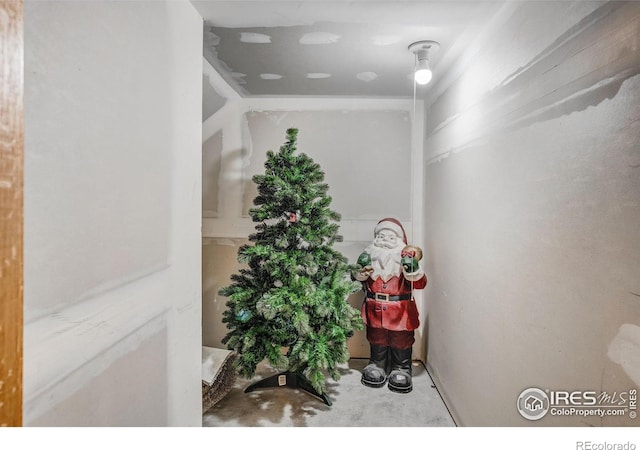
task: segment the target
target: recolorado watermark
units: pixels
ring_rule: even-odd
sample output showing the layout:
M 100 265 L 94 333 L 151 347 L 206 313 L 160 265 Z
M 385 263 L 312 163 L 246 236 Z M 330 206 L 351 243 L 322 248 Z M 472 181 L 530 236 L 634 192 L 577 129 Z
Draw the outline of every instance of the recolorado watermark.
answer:
M 548 415 L 555 416 L 595 416 L 599 417 L 624 416 L 634 420 L 637 416 L 637 389 L 618 392 L 602 392 L 577 390 L 573 391 L 541 389 L 534 387 L 523 390 L 517 400 L 517 408 L 519 412 L 525 419 L 534 421 L 539 420 Z M 584 447 L 583 450 L 618 450 L 616 447 Z M 633 449 L 623 449 L 619 450 L 632 450 Z
M 576 441 L 576 450 L 636 450 L 636 444 L 628 441 L 623 443 L 602 442 L 582 441 Z

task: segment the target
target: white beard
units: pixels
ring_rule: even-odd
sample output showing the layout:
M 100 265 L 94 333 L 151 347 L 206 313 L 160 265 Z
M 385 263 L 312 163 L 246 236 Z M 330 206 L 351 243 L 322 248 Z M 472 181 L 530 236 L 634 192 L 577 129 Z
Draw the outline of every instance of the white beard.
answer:
M 399 240 L 395 248 L 391 248 L 379 247 L 372 243 L 365 250 L 371 257 L 371 267 L 374 269 L 370 276 L 374 280 L 379 277 L 385 282 L 395 276 L 399 276 L 402 272 L 401 257 L 401 252 L 405 244 Z

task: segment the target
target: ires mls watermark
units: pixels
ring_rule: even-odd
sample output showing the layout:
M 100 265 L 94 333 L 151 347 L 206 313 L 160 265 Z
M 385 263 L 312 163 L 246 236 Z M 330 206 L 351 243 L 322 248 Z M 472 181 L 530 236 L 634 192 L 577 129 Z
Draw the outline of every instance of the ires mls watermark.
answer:
M 547 415 L 560 416 L 596 416 L 600 417 L 611 416 L 627 416 L 631 419 L 637 418 L 637 389 L 631 389 L 627 391 L 609 393 L 605 392 L 587 391 L 578 390 L 572 391 L 541 389 L 533 387 L 523 390 L 517 400 L 517 408 L 522 417 L 532 421 L 541 419 Z

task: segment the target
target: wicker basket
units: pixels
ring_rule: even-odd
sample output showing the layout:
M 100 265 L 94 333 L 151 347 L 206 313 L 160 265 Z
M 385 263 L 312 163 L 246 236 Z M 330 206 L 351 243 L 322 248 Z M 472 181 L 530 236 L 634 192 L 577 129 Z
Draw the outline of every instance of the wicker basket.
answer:
M 213 407 L 217 403 L 226 395 L 230 392 L 236 382 L 237 376 L 233 363 L 237 355 L 233 352 L 225 350 L 208 347 L 202 347 L 202 392 L 203 414 Z

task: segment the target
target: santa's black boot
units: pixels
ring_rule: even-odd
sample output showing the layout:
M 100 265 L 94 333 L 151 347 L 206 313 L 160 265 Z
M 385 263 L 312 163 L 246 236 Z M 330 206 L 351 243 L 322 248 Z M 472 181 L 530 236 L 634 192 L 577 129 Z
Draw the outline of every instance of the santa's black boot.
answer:
M 389 347 L 381 346 L 370 344 L 370 360 L 363 370 L 361 381 L 366 386 L 378 388 L 384 386 L 387 380 L 387 360 L 389 351 Z
M 391 364 L 390 371 L 388 378 L 388 388 L 392 391 L 402 393 L 408 393 L 412 391 L 412 347 L 404 349 L 389 348 Z

